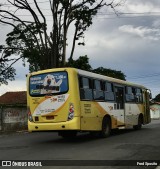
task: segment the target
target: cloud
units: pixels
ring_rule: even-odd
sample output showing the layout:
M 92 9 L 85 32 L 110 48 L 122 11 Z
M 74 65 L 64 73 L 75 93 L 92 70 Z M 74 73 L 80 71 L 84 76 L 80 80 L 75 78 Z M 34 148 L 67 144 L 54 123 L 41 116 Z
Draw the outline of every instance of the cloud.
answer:
M 160 40 L 160 29 L 155 28 L 151 28 L 142 26 L 135 27 L 132 25 L 122 25 L 124 26 L 120 26 L 119 29 L 121 32 L 131 34 L 129 35 L 137 36 L 141 38 L 148 39 L 146 40 L 156 41 Z
M 149 0 L 142 1 L 136 0 L 127 0 L 125 5 L 124 7 L 124 11 L 127 12 L 139 13 L 154 12 L 160 12 L 160 7 L 159 9 L 160 2 L 156 0 L 151 0 L 153 1 Z
M 152 26 L 156 28 L 159 28 L 160 26 L 160 19 L 156 19 L 158 20 L 154 20 Z
M 7 25 L 8 26 L 0 24 L 0 32 L 1 30 L 0 37 L 0 45 L 4 45 L 5 44 L 6 34 L 12 30 L 12 27 Z

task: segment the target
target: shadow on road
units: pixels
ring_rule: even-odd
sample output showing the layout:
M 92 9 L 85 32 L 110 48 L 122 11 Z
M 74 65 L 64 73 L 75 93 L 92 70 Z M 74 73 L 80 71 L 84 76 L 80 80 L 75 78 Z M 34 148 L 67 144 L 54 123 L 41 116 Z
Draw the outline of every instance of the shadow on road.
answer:
M 128 133 L 131 134 L 129 133 L 140 132 L 144 132 L 146 130 L 151 130 L 148 128 L 142 128 L 142 129 L 137 131 L 133 129 L 125 129 L 121 130 L 115 129 L 117 130 L 112 130 L 111 135 L 107 138 L 101 138 L 93 136 L 88 132 L 82 133 L 77 133 L 79 134 L 75 137 L 71 138 L 65 138 L 59 137 L 56 139 L 46 140 L 45 144 L 46 142 L 50 143 L 48 142 L 53 143 L 53 142 L 56 143 L 69 143 L 67 144 L 77 143 L 92 142 L 98 140 L 107 139 L 109 140 L 113 138 L 114 137 L 118 137 L 122 135 L 124 135 Z
M 102 144 L 103 141 L 108 142 L 108 143 L 115 142 L 115 140 L 122 140 L 130 138 L 134 138 L 133 139 L 140 137 L 138 136 L 141 135 L 141 137 L 146 137 L 144 136 L 149 135 L 156 131 L 157 132 L 159 132 L 159 128 L 156 126 L 160 124 L 154 124 L 154 125 L 150 123 L 151 124 L 143 126 L 141 130 L 135 130 L 132 128 L 128 129 L 112 130 L 111 135 L 107 138 L 102 139 L 104 138 L 95 137 L 88 132 L 79 132 L 76 137 L 70 138 L 65 139 L 60 136 L 58 136 L 57 132 L 47 131 L 49 132 L 44 132 L 28 133 L 33 136 L 31 137 L 33 138 L 30 142 L 33 144 L 37 145 L 38 144 L 44 144 L 53 145 L 51 144 L 57 145 L 61 144 L 63 145 L 68 144 L 68 145 L 72 144 L 73 145 L 87 143 L 92 142 L 93 144 L 98 141 L 98 144 Z

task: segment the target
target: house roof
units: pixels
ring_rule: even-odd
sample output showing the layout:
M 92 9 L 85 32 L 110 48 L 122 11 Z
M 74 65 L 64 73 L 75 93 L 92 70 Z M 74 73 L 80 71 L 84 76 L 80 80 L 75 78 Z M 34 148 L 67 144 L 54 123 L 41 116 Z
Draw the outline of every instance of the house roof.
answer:
M 26 104 L 27 102 L 27 100 L 26 91 L 19 91 L 15 92 L 7 92 L 1 96 L 0 97 L 0 104 L 4 104 L 8 105 L 15 104 Z
M 157 102 L 151 101 L 150 105 L 160 105 L 160 102 Z

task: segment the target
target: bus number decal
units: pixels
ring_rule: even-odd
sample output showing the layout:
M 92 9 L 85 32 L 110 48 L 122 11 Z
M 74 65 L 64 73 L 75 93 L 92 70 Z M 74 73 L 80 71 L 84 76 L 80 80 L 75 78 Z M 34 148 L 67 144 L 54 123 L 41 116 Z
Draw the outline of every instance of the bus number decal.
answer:
M 91 113 L 91 104 L 84 104 L 84 112 L 87 114 Z

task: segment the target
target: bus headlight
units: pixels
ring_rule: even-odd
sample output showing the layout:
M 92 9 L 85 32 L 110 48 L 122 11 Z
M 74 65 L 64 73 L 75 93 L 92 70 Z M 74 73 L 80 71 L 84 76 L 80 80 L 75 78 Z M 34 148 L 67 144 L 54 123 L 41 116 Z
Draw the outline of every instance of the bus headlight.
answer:
M 70 103 L 69 107 L 68 120 L 72 120 L 74 116 L 74 108 L 73 103 Z

